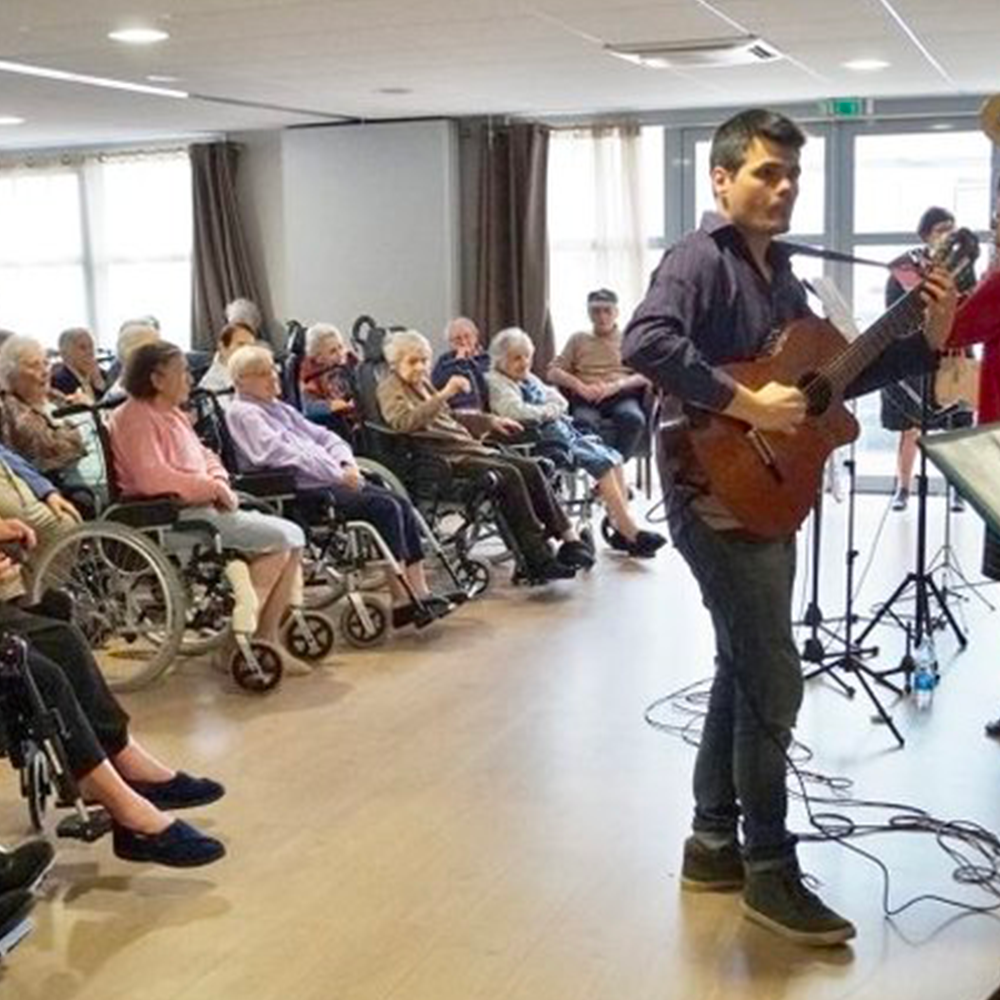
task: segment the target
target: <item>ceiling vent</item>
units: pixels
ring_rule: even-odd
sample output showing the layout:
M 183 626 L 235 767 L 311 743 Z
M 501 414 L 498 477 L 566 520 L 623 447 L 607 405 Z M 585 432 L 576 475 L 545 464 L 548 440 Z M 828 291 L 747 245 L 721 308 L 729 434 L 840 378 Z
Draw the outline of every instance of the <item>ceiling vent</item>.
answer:
M 768 43 L 758 37 L 742 36 L 742 37 L 669 43 L 605 44 L 605 50 L 611 55 L 648 68 L 698 69 L 721 68 L 773 62 L 783 58 L 782 54 Z

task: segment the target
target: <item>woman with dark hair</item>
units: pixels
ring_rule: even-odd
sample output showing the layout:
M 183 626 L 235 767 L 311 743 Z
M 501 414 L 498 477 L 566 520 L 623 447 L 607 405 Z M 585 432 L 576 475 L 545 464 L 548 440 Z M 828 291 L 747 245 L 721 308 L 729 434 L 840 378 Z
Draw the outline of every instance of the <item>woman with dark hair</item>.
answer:
M 272 645 L 282 658 L 286 674 L 304 674 L 312 671 L 279 643 L 280 625 L 301 588 L 301 551 L 306 541 L 301 529 L 289 520 L 239 508 L 239 501 L 229 484 L 229 476 L 218 457 L 202 445 L 181 408 L 189 396 L 190 378 L 184 354 L 175 346 L 163 341 L 138 348 L 129 358 L 122 380 L 130 399 L 113 413 L 109 424 L 115 468 L 123 495 L 134 497 L 174 495 L 185 505 L 180 519 L 207 522 L 218 532 L 221 544 L 245 557 L 260 609 L 255 639 Z
M 228 369 L 228 361 L 232 354 L 241 347 L 254 344 L 257 340 L 254 330 L 244 323 L 230 322 L 220 331 L 217 341 L 217 350 L 211 365 L 198 383 L 198 388 L 217 393 L 234 388 Z M 226 396 L 219 398 L 223 406 L 228 406 L 231 397 Z

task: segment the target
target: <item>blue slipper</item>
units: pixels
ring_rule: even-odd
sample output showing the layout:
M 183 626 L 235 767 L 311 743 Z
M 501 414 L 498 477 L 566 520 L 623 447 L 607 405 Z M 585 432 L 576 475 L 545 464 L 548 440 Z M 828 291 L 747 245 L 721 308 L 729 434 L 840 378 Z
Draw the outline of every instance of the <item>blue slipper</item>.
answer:
M 207 778 L 197 778 L 179 770 L 173 778 L 165 782 L 144 782 L 132 781 L 128 782 L 131 788 L 159 809 L 166 811 L 203 806 L 221 799 L 225 793 L 224 787 L 219 783 Z
M 130 830 L 117 823 L 113 823 L 113 853 L 123 860 L 154 863 L 172 867 L 195 867 L 210 864 L 222 858 L 226 853 L 224 845 L 219 841 L 202 833 L 182 820 L 176 820 L 160 833 L 155 835 L 145 834 Z

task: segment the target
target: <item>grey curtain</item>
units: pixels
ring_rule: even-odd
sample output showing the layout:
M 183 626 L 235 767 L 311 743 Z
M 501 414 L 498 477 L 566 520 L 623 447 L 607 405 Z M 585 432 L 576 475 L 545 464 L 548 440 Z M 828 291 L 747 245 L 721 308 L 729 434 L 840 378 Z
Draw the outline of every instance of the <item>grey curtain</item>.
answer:
M 535 343 L 535 369 L 543 372 L 554 355 L 554 341 L 548 302 L 547 177 L 549 129 L 535 123 L 494 124 L 490 122 L 467 122 L 460 131 L 460 166 L 462 185 L 463 309 L 488 337 L 504 327 L 515 325 L 524 328 Z
M 261 302 L 238 209 L 235 180 L 240 149 L 234 143 L 217 142 L 208 144 L 195 144 L 190 147 L 193 185 L 194 241 L 193 250 L 192 347 L 204 350 L 214 349 L 216 336 L 225 321 L 225 305 L 234 298 L 245 296 L 260 306 Z

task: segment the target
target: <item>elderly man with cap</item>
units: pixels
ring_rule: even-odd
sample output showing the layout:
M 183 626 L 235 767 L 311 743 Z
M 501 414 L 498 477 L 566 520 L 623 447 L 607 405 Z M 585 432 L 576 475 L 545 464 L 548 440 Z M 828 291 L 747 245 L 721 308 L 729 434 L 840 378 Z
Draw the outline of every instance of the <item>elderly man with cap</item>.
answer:
M 642 407 L 642 396 L 649 383 L 645 378 L 623 365 L 621 357 L 621 333 L 617 325 L 618 311 L 616 294 L 606 288 L 589 293 L 587 301 L 592 330 L 574 333 L 548 369 L 548 380 L 569 394 L 572 418 L 586 429 L 598 434 L 627 460 L 637 452 L 647 420 Z

